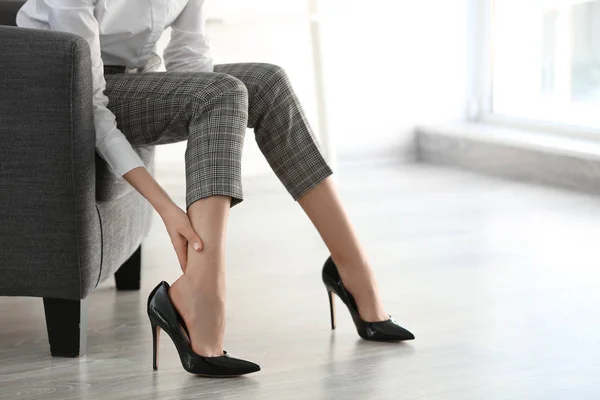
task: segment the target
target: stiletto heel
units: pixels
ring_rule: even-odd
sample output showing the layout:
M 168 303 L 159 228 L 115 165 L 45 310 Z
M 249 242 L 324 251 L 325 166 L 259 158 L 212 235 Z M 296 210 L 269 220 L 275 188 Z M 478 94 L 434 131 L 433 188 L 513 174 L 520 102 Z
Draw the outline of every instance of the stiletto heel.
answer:
M 333 298 L 333 294 L 337 295 L 347 307 L 351 315 L 359 336 L 365 340 L 378 341 L 399 341 L 412 340 L 415 338 L 412 333 L 399 325 L 393 317 L 391 317 L 385 321 L 371 322 L 364 321 L 360 316 L 357 305 L 353 296 L 345 287 L 339 274 L 337 267 L 330 256 L 324 264 L 322 272 L 322 278 L 328 292 L 330 307 L 332 329 L 335 329 L 335 319 Z
M 336 322 L 335 305 L 334 301 L 333 292 L 328 290 L 327 292 L 328 294 L 330 308 L 331 328 L 333 330 L 335 330 L 336 326 Z
M 191 346 L 188 330 L 183 319 L 172 303 L 168 293 L 169 285 L 163 281 L 149 294 L 147 310 L 153 333 L 153 367 L 156 371 L 158 364 L 158 342 L 160 330 L 164 330 L 176 346 L 183 368 L 192 374 L 215 377 L 224 377 L 237 376 L 254 372 L 260 371 L 260 366 L 251 362 L 231 357 L 224 351 L 223 356 L 213 357 L 204 357 L 194 352 Z
M 158 369 L 158 358 L 160 330 L 160 326 L 156 324 L 151 320 L 151 324 L 153 341 L 153 369 L 156 370 Z

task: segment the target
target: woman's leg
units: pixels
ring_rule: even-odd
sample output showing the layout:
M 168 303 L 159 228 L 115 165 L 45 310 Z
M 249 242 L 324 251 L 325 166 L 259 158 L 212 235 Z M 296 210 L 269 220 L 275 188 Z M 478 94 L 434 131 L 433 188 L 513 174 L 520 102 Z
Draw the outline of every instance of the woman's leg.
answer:
M 115 114 L 119 126 L 132 144 L 157 144 L 188 140 L 186 154 L 186 199 L 188 215 L 195 230 L 203 241 L 203 250 L 199 253 L 189 247 L 187 267 L 183 275 L 172 285 L 169 293 L 174 304 L 186 323 L 194 352 L 206 356 L 221 356 L 223 351 L 223 337 L 225 325 L 225 236 L 229 208 L 242 200 L 241 173 L 242 148 L 247 122 L 248 96 L 245 86 L 238 80 L 228 75 L 207 73 L 153 73 L 149 74 L 124 74 L 107 76 L 107 94 L 109 98 L 109 107 Z
M 328 179 L 332 172 L 322 155 L 307 118 L 284 70 L 277 66 L 269 64 L 252 64 L 224 64 L 215 66 L 215 71 L 229 74 L 241 80 L 247 88 L 249 97 L 249 127 L 254 128 L 257 143 L 272 168 L 294 199 L 298 201 L 313 223 L 328 247 L 339 270 L 345 285 L 355 298 L 362 318 L 368 321 L 379 321 L 388 319 L 388 315 L 383 308 L 373 273 L 346 214 L 331 179 Z
M 193 349 L 197 353 L 209 357 L 222 355 L 223 349 L 223 339 L 225 327 L 225 247 L 227 219 L 232 198 L 223 196 L 213 196 L 193 202 L 187 210 L 194 229 L 202 239 L 204 246 L 202 252 L 196 252 L 188 245 L 188 265 L 183 275 L 171 286 L 170 295 L 174 304 L 184 319 L 188 328 Z
M 359 312 L 364 320 L 373 322 L 386 320 L 390 317 L 386 312 L 381 301 L 375 278 L 366 255 L 363 250 L 343 206 L 332 179 L 327 178 L 312 189 L 298 201 L 318 231 L 328 248 L 334 261 L 338 267 L 340 275 L 345 286 L 353 295 L 359 308 Z

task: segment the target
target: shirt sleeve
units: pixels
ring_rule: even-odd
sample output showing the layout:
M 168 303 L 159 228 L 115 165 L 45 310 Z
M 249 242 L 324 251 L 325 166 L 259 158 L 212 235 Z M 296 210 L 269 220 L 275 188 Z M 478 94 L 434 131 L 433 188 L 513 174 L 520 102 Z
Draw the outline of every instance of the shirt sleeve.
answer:
M 204 0 L 189 0 L 186 6 L 171 26 L 171 38 L 164 52 L 165 64 L 167 71 L 184 72 L 213 72 L 213 61 L 209 53 L 209 45 L 208 40 L 205 34 L 205 16 L 203 10 Z
M 115 174 L 121 176 L 135 168 L 144 166 L 142 161 L 122 132 L 117 127 L 115 115 L 107 108 L 108 98 L 103 93 L 106 86 L 103 69 L 103 62 L 101 58 L 98 23 L 94 15 L 94 0 L 43 0 L 49 10 L 49 24 L 51 30 L 68 32 L 81 36 L 88 42 L 91 53 L 93 84 L 93 103 L 94 123 L 96 135 L 96 149 L 100 156 L 104 159 Z

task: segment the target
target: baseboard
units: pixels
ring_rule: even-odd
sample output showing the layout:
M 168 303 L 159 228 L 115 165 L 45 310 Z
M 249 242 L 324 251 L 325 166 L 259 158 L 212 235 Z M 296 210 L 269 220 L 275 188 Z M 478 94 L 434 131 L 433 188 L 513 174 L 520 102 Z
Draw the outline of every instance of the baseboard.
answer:
M 456 167 L 521 181 L 541 183 L 588 193 L 600 194 L 600 136 L 598 141 L 567 137 L 482 124 L 456 124 L 439 126 L 420 126 L 415 129 L 415 147 L 418 160 L 422 162 Z

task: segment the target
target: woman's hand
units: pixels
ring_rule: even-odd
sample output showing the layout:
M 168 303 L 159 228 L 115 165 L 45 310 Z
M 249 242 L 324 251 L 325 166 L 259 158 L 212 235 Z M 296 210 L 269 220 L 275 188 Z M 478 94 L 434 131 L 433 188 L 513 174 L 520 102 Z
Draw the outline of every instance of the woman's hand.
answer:
M 182 209 L 175 205 L 173 206 L 161 214 L 161 216 L 168 232 L 172 244 L 175 249 L 181 268 L 185 272 L 187 264 L 187 257 L 188 243 L 195 251 L 200 252 L 202 249 L 202 243 L 199 237 L 194 230 L 186 213 Z
M 187 245 L 190 244 L 194 250 L 198 252 L 202 250 L 202 242 L 192 227 L 187 214 L 173 202 L 162 188 L 148 172 L 145 167 L 137 167 L 126 173 L 123 177 L 141 194 L 148 200 L 159 214 L 164 222 L 174 247 L 182 269 L 184 273 L 187 265 Z

